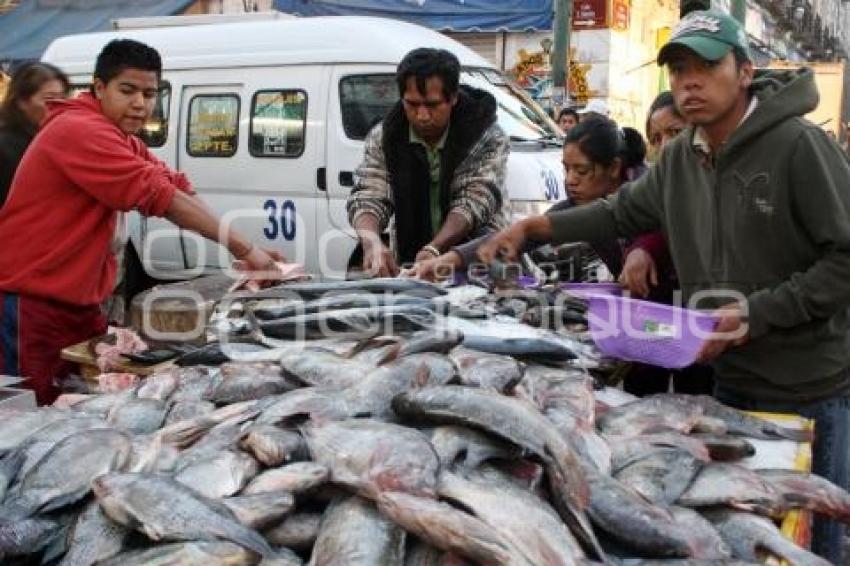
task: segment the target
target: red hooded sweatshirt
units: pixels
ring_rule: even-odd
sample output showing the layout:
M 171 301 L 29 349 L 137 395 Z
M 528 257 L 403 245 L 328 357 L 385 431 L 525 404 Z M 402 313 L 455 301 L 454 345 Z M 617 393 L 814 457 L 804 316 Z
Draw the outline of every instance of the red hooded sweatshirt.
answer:
M 172 170 L 150 153 L 139 138 L 124 133 L 102 114 L 99 100 L 85 92 L 77 98 L 52 104 L 49 116 L 23 157 L 12 183 L 7 202 L 0 211 L 0 291 L 46 298 L 74 305 L 92 305 L 100 303 L 112 293 L 115 283 L 117 261 L 109 249 L 117 223 L 117 212 L 136 210 L 146 216 L 162 216 L 169 207 L 176 189 L 192 194 L 190 183 L 184 175 Z

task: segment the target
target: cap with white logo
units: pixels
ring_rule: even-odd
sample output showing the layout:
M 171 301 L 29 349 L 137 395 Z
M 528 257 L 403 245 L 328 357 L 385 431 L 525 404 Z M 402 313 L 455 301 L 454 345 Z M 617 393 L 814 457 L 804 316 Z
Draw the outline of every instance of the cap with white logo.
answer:
M 663 65 L 668 62 L 671 54 L 679 47 L 684 47 L 693 51 L 702 58 L 709 61 L 717 61 L 723 58 L 734 48 L 740 48 L 749 59 L 748 41 L 746 33 L 738 21 L 727 14 L 714 10 L 695 11 L 688 14 L 679 22 L 673 30 L 670 39 L 660 50 L 657 59 L 658 65 Z

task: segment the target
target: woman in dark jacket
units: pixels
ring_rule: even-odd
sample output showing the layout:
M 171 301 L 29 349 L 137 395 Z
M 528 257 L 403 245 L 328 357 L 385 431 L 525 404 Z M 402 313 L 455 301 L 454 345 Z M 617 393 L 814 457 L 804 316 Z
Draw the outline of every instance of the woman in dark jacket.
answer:
M 47 114 L 47 100 L 67 97 L 69 89 L 69 81 L 63 72 L 51 65 L 44 63 L 32 63 L 20 67 L 13 75 L 0 110 L 0 208 L 4 204 L 15 172 L 24 153 Z

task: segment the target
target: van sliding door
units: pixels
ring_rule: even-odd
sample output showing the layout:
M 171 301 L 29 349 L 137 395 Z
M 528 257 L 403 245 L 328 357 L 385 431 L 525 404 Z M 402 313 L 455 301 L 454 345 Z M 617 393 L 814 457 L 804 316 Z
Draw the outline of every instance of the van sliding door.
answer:
M 368 132 L 379 122 L 398 99 L 394 65 L 335 65 L 331 78 L 331 86 L 329 90 L 327 141 L 327 192 L 318 216 L 320 228 L 326 239 L 332 239 L 334 243 L 326 259 L 339 277 L 343 276 L 356 242 L 355 234 L 349 223 L 345 205 L 355 182 L 355 172 L 363 158 L 364 140 Z
M 184 87 L 181 94 L 181 124 L 179 169 L 188 175 L 198 193 L 221 218 L 259 245 L 283 252 L 289 260 L 304 263 L 311 272 L 316 266 L 316 240 L 315 205 L 318 195 L 314 168 L 307 165 L 323 158 L 324 147 L 316 131 L 323 126 L 324 116 L 320 114 L 313 124 L 313 114 L 319 112 L 315 107 L 323 108 L 321 91 L 316 86 L 315 72 L 293 71 L 279 69 L 217 70 L 213 74 L 220 74 L 221 83 Z M 227 267 L 233 259 L 223 247 L 184 232 L 183 243 L 187 264 L 200 270 Z M 240 77 L 241 84 L 227 83 L 226 77 Z

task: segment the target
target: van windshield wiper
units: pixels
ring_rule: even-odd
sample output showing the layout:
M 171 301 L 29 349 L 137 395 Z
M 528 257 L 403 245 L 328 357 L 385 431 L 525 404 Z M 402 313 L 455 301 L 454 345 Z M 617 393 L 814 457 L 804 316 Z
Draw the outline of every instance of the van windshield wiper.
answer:
M 549 135 L 534 139 L 525 138 L 518 136 L 512 136 L 508 137 L 512 143 L 521 143 L 538 144 L 544 147 L 563 147 L 563 140 L 560 136 L 554 135 Z

